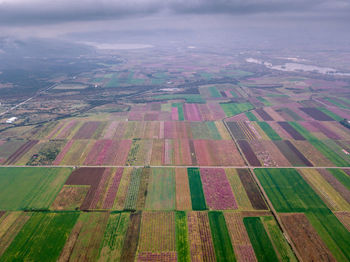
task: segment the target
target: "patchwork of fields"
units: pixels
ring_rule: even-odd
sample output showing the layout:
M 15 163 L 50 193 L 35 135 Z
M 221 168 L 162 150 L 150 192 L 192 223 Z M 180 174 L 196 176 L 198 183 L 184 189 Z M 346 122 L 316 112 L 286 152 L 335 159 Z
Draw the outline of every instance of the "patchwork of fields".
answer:
M 35 135 L 28 139 L 9 139 L 0 143 L 0 162 L 4 165 L 17 165 L 110 166 L 218 166 L 244 167 L 248 166 L 263 167 L 348 167 L 350 163 L 350 135 L 346 128 L 336 121 L 261 121 L 237 120 L 230 118 L 222 121 L 197 122 L 185 121 L 88 121 L 68 120 L 52 125 L 46 134 Z
M 1 197 L 0 210 L 0 254 L 3 261 L 23 260 L 74 261 L 88 260 L 149 261 L 222 261 L 281 261 L 297 261 L 297 257 L 307 260 L 333 260 L 344 261 L 349 259 L 350 178 L 348 170 L 336 169 L 317 169 L 303 168 L 299 169 L 257 168 L 253 173 L 248 169 L 222 168 L 86 167 L 72 169 L 59 167 L 1 167 L 0 172 Z M 18 192 L 25 179 L 27 187 Z M 290 237 L 290 244 L 284 237 L 283 232 Z M 45 248 L 38 248 L 44 244 Z
M 211 72 L 185 64 L 183 71 L 141 73 L 137 70 L 115 72 L 106 64 L 107 69 L 78 77 L 82 83 L 58 84 L 54 90 L 53 96 L 75 95 L 79 92 L 96 92 L 86 81 L 96 83 L 99 93 L 115 91 L 118 102 L 89 101 L 92 109 L 83 112 L 34 125 L 15 125 L 0 132 L 0 261 L 243 261 L 350 261 L 350 133 L 344 122 L 350 115 L 349 95 L 346 82 L 335 82 L 335 87 L 345 98 L 337 98 L 326 90 L 334 82 L 304 77 L 296 78 L 286 75 L 259 73 L 220 67 Z M 177 79 L 179 73 L 190 77 L 185 81 Z

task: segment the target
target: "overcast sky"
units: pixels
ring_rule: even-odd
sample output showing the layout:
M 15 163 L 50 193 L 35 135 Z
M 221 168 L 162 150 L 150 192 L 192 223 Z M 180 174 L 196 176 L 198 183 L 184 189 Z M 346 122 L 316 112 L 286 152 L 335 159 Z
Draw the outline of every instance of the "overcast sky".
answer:
M 339 35 L 349 32 L 348 28 L 350 23 L 350 0 L 0 0 L 0 34 L 5 35 L 54 37 L 76 33 L 93 32 L 104 30 L 124 31 L 155 30 L 227 30 L 241 28 L 253 28 L 282 30 L 292 27 L 297 31 L 310 30 L 316 29 L 334 31 L 339 30 Z

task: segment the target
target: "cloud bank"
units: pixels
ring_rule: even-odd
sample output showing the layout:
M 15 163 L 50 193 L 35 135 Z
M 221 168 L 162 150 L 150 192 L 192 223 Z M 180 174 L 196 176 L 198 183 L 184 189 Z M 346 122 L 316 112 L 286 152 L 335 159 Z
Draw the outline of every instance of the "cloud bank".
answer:
M 175 15 L 192 14 L 208 14 L 212 15 L 221 14 L 239 16 L 259 14 L 288 14 L 293 16 L 306 18 L 313 17 L 327 17 L 331 19 L 345 19 L 349 18 L 350 4 L 349 0 L 116 0 L 26 0 L 0 0 L 0 25 L 4 26 L 33 25 L 51 24 L 81 21 L 90 21 L 113 20 L 134 17 L 144 17 L 161 14 Z

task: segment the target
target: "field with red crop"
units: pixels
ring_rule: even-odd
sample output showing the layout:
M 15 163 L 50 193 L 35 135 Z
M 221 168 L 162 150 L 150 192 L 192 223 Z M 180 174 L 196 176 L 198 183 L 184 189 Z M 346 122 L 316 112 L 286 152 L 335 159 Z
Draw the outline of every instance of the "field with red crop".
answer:
M 96 188 L 94 192 L 94 195 L 90 203 L 89 209 L 100 209 L 102 206 L 107 185 L 109 178 L 111 174 L 111 168 L 105 168 L 105 169 Z M 90 189 L 93 187 L 95 186 L 91 186 Z
M 286 140 L 287 141 L 273 141 L 277 147 L 278 147 L 281 152 L 288 160 L 293 166 L 313 166 L 312 164 L 291 142 Z
M 152 252 L 157 253 L 171 251 L 176 251 L 175 224 L 175 212 L 151 212 L 145 211 L 142 212 L 141 227 L 140 233 L 138 250 L 141 252 Z
M 283 155 L 272 141 L 268 140 L 253 140 L 255 141 L 250 141 L 249 143 L 252 149 L 257 157 L 262 163 L 262 165 L 267 167 L 270 166 L 292 166 L 289 162 Z
M 207 213 L 197 212 L 191 212 L 187 213 L 188 225 L 189 243 L 190 247 L 191 259 L 193 261 L 203 261 L 207 262 L 216 261 L 215 253 L 210 228 L 209 221 Z
M 226 115 L 222 109 L 222 108 L 219 103 L 213 102 L 208 102 L 207 105 L 210 111 L 211 111 L 211 115 L 212 115 L 211 119 L 207 119 L 210 120 L 212 119 L 215 120 L 223 119 Z
M 58 130 L 58 133 L 56 133 L 56 137 L 53 133 L 52 136 L 52 138 L 61 139 L 65 139 L 72 134 L 72 131 L 78 126 L 79 122 L 75 120 L 72 120 L 61 129 Z
M 89 152 L 84 162 L 85 165 L 101 165 L 102 163 L 102 161 L 105 156 L 105 154 L 109 147 L 111 146 L 112 140 L 97 140 Z
M 96 192 L 99 186 L 104 174 L 106 170 L 105 168 L 88 168 L 84 167 L 75 170 L 72 173 L 68 178 L 65 184 L 68 185 L 87 185 L 91 186 L 80 208 L 81 209 L 83 210 L 90 209 L 95 197 L 97 196 L 97 192 Z
M 296 130 L 287 122 L 278 122 L 278 123 L 285 131 L 289 133 L 292 138 L 296 140 L 307 140 Z
M 341 137 L 330 129 L 323 125 L 322 124 L 322 123 L 316 121 L 312 121 L 311 124 L 326 136 L 330 139 L 339 140 L 341 139 Z
M 148 112 L 146 113 L 145 113 L 144 117 L 144 121 L 154 121 L 159 120 L 159 112 Z
M 237 209 L 238 207 L 230 185 L 225 173 L 225 170 L 221 168 L 200 168 L 200 174 L 204 193 L 207 205 L 210 209 L 214 210 Z
M 191 202 L 191 198 L 189 184 L 187 172 L 187 168 L 176 168 L 175 171 L 176 192 L 175 197 L 176 195 L 176 209 L 179 210 L 191 210 L 192 206 Z
M 246 169 L 237 169 L 238 175 L 247 193 L 249 199 L 254 209 L 260 210 L 264 210 L 268 209 L 266 204 L 260 192 L 258 187 L 249 171 Z
M 158 140 L 153 140 L 152 151 L 151 161 L 151 165 L 158 166 L 159 166 L 163 165 L 164 161 L 164 140 L 162 139 L 156 139 Z
M 63 159 L 66 154 L 70 149 L 74 142 L 73 138 L 72 140 L 69 140 L 61 151 L 57 156 L 55 160 L 53 162 L 54 165 L 59 165 L 60 163 Z
M 197 105 L 200 112 L 201 118 L 202 116 L 203 121 L 207 121 L 214 120 L 210 111 L 207 105 L 208 104 L 199 104 Z
M 243 152 L 246 158 L 250 165 L 255 166 L 261 166 L 261 164 L 259 160 L 252 149 L 248 142 L 245 140 L 238 140 L 237 142 L 239 146 Z
M 178 121 L 179 119 L 178 112 L 178 108 L 176 107 L 172 107 L 171 115 L 171 119 L 174 121 Z
M 118 133 L 119 131 L 119 127 L 117 126 L 121 123 L 120 122 L 116 122 L 114 121 L 109 124 L 109 125 L 105 130 L 103 135 L 103 139 L 113 139 L 117 131 Z
M 263 109 L 257 109 L 255 110 L 258 115 L 265 121 L 273 121 L 274 119 Z
M 301 110 L 310 116 L 314 119 L 320 121 L 332 121 L 333 119 L 321 111 L 316 108 L 306 107 L 302 108 L 299 109 Z
M 334 166 L 334 164 L 328 159 L 319 151 L 307 141 L 293 141 L 292 145 L 293 144 L 299 152 L 302 152 L 303 156 L 310 162 L 315 166 Z
M 173 140 L 173 146 L 174 152 L 173 150 L 174 158 L 174 164 L 177 165 L 192 165 L 192 162 L 190 148 L 190 144 L 189 146 L 190 141 L 185 139 L 179 139 L 177 140 Z
M 113 177 L 112 183 L 110 185 L 106 194 L 106 196 L 104 200 L 103 207 L 101 208 L 106 209 L 111 209 L 113 206 L 118 190 L 121 179 L 123 174 L 124 168 L 118 168 Z
M 241 139 L 246 139 L 246 137 L 244 133 L 241 129 L 238 123 L 239 122 L 227 122 L 227 125 L 231 133 L 235 138 L 236 139 L 240 140 Z
M 65 123 L 63 122 L 58 122 L 54 128 L 54 129 L 51 130 L 47 136 L 47 139 L 52 139 L 53 136 L 57 134 L 58 130 L 59 130 L 63 127 Z
M 233 141 L 231 140 L 193 140 L 196 156 L 197 164 L 201 166 L 243 166 L 244 164 L 243 160 L 240 155 Z
M 224 214 L 226 223 L 231 239 L 234 250 L 236 256 L 238 261 L 257 261 L 255 254 L 245 227 L 243 221 L 243 217 L 240 213 L 226 212 Z
M 283 139 L 289 140 L 293 139 L 291 135 L 284 129 L 277 123 L 279 122 L 269 122 L 269 124 L 274 131 Z
M 160 127 L 160 122 L 152 121 L 154 122 L 146 122 L 146 125 L 145 125 L 143 137 L 146 139 L 156 139 L 160 138 L 160 133 L 159 135 Z
M 89 122 L 87 122 L 83 124 L 77 132 L 74 137 L 74 139 L 87 139 L 92 138 L 92 137 L 97 129 L 98 129 L 99 125 L 101 125 L 101 122 L 93 121 Z
M 289 235 L 300 255 L 304 261 L 335 261 L 335 259 L 322 240 L 310 223 L 305 215 L 301 213 L 295 213 L 293 214 L 284 214 L 280 216 L 281 219 Z
M 143 116 L 144 116 L 143 112 L 137 111 L 130 111 L 128 115 L 128 120 L 131 121 L 141 121 L 143 120 Z
M 178 122 L 164 122 L 164 138 L 169 139 L 173 139 L 177 138 L 176 127 L 176 123 Z
M 164 138 L 169 139 L 187 139 L 192 137 L 191 129 L 189 123 L 190 122 L 172 122 L 166 121 L 168 122 L 164 122 Z
M 138 254 L 137 261 L 142 262 L 158 261 L 167 262 L 176 262 L 177 260 L 177 253 L 175 252 L 165 252 L 159 253 L 145 252 L 141 252 Z
M 269 114 L 275 121 L 285 121 L 285 119 L 281 116 L 279 112 L 276 112 L 274 108 L 270 107 L 266 107 L 265 109 L 264 107 L 265 112 Z
M 197 104 L 191 104 L 185 103 L 184 106 L 184 111 L 185 119 L 189 121 L 202 121 L 202 118 L 198 109 L 198 108 Z

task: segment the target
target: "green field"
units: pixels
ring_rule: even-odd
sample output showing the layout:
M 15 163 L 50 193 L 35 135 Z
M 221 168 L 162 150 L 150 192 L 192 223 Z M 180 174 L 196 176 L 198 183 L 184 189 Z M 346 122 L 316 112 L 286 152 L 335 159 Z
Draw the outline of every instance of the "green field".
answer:
M 267 122 L 262 122 L 260 121 L 256 123 L 258 123 L 258 124 L 263 130 L 270 139 L 273 140 L 277 141 L 278 140 L 282 140 L 282 139 L 272 128 Z
M 193 139 L 210 139 L 211 137 L 210 131 L 208 125 L 205 124 L 205 122 L 190 122 L 190 124 L 192 136 Z M 214 128 L 216 128 L 215 124 L 214 123 Z
M 270 200 L 275 208 L 277 212 L 305 212 L 309 220 L 327 246 L 335 257 L 340 261 L 350 260 L 350 233 L 328 208 L 321 199 L 303 179 L 295 169 L 256 169 L 255 172 Z
M 211 231 L 215 250 L 216 260 L 218 261 L 236 261 L 235 255 L 233 249 L 228 231 L 223 213 L 218 211 L 210 211 L 208 214 L 210 226 Z
M 228 116 L 233 116 L 249 110 L 253 109 L 254 107 L 251 103 L 247 102 L 243 103 L 220 103 L 220 105 L 224 111 L 227 117 Z
M 187 103 L 205 103 L 205 100 L 198 94 L 173 94 L 171 95 L 160 95 L 152 97 L 155 100 L 171 100 L 182 99 L 186 100 Z
M 34 213 L 14 239 L 1 258 L 1 261 L 56 261 L 59 257 L 61 251 L 67 240 L 71 230 L 76 222 L 76 221 L 80 213 L 71 213 L 68 212 L 64 213 Z
M 245 113 L 245 114 L 250 121 L 258 121 L 258 118 L 250 111 L 246 112 Z
M 317 138 L 313 135 L 305 128 L 299 124 L 300 123 L 289 121 L 291 122 L 288 122 L 291 126 L 301 134 L 305 139 L 310 140 L 317 140 Z
M 338 261 L 350 261 L 350 233 L 331 211 L 323 209 L 311 212 L 306 212 L 306 215 L 310 222 L 334 256 Z
M 65 182 L 72 170 L 69 168 L 57 168 L 35 167 L 28 168 L 20 167 L 12 168 L 0 167 L 0 210 L 10 210 L 33 209 L 48 209 Z
M 120 80 L 118 78 L 114 78 L 114 77 L 104 86 L 107 88 L 111 88 L 118 87 L 120 83 Z
M 235 91 L 231 90 L 230 92 L 234 98 L 238 98 L 239 97 Z
M 338 155 L 335 151 L 336 148 L 340 151 L 340 147 L 336 144 L 332 143 L 332 146 L 337 147 L 330 151 L 330 145 L 327 145 L 323 142 L 318 139 L 305 128 L 298 123 L 296 122 L 287 122 L 303 136 L 319 151 L 327 158 L 333 163 L 337 166 L 349 166 L 350 163 Z M 333 142 L 332 140 L 325 140 L 325 142 Z
M 245 226 L 251 242 L 254 249 L 255 254 L 259 262 L 262 261 L 270 262 L 275 261 L 279 261 L 270 239 L 269 238 L 259 217 L 245 217 L 243 220 Z
M 295 169 L 289 168 L 282 169 L 276 168 L 262 168 L 253 170 L 263 187 L 274 207 L 279 212 L 304 212 L 309 210 L 328 209 L 324 202 L 321 199 L 313 190 L 310 186 Z
M 104 234 L 108 221 L 109 213 L 105 212 L 85 212 L 81 213 L 77 221 L 77 228 L 75 226 L 73 229 L 74 233 L 77 234 L 74 244 L 73 248 L 69 254 L 69 261 L 93 261 L 97 260 L 102 240 L 104 239 Z
M 220 93 L 217 89 L 217 88 L 213 86 L 208 88 L 211 95 L 211 97 L 215 98 L 219 98 L 222 97 Z
M 346 161 L 333 151 L 329 149 L 329 147 L 319 140 L 309 140 L 310 143 L 327 158 L 333 163 L 337 166 L 342 167 L 346 167 L 350 166 L 350 163 Z
M 265 216 L 267 217 L 261 217 L 261 218 L 266 229 L 274 246 L 278 253 L 278 257 L 280 261 L 298 261 L 294 254 L 292 250 L 281 231 L 274 218 L 270 216 Z
M 187 169 L 188 173 L 188 177 L 190 189 L 191 196 L 192 208 L 194 210 L 205 210 L 207 209 L 201 180 L 200 176 L 200 172 L 198 168 L 189 168 Z
M 271 106 L 272 105 L 271 102 L 270 102 L 264 98 L 260 96 L 257 96 L 259 97 L 255 97 L 266 106 Z
M 146 209 L 151 210 L 171 210 L 175 209 L 175 168 L 152 168 L 152 172 L 151 174 L 147 192 Z
M 342 164 L 345 166 L 349 166 L 350 162 L 350 153 L 349 155 L 344 153 L 343 151 L 344 147 L 345 149 L 348 148 L 344 145 L 340 145 L 334 140 L 330 139 L 326 139 L 322 141 L 325 145 L 325 146 L 329 148 L 329 150 L 333 152 L 337 155 L 347 163 L 349 164 L 345 165 L 347 164 Z
M 211 139 L 218 140 L 222 139 L 222 138 L 214 122 L 205 122 L 206 125 L 209 130 L 210 135 Z
M 172 107 L 177 107 L 178 111 L 178 117 L 179 121 L 183 121 L 184 120 L 184 116 L 183 105 L 182 103 L 174 103 L 173 102 Z
M 134 168 L 131 174 L 131 178 L 126 197 L 124 209 L 127 210 L 135 210 L 136 208 L 137 201 L 140 184 L 141 180 L 141 176 L 142 168 Z
M 175 215 L 176 229 L 176 248 L 178 257 L 178 261 L 191 261 L 188 238 L 187 217 L 185 212 L 183 211 L 176 211 Z
M 341 103 L 329 97 L 325 98 L 324 99 L 326 100 L 340 108 L 345 109 L 349 109 L 349 107 L 344 105 Z
M 129 223 L 130 219 L 130 213 L 126 212 L 118 212 L 116 213 L 111 213 L 109 217 L 108 223 L 105 231 L 99 253 L 99 260 L 108 261 L 120 261 L 121 253 L 122 247 L 123 249 L 124 240 Z

